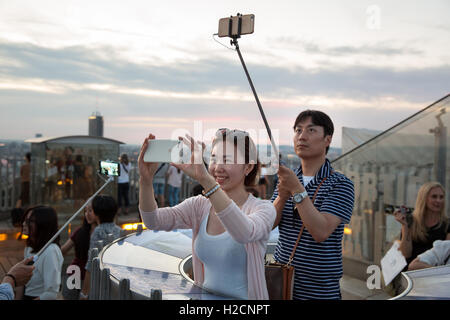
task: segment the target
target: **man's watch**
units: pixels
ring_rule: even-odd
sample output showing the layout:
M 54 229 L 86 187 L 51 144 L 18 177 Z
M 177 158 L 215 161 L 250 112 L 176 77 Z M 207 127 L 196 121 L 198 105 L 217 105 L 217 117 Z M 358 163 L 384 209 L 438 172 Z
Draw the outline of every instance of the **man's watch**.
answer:
M 308 194 L 306 190 L 300 193 L 294 193 L 293 196 L 293 200 L 294 204 L 298 204 L 302 202 L 307 196 L 308 198 Z

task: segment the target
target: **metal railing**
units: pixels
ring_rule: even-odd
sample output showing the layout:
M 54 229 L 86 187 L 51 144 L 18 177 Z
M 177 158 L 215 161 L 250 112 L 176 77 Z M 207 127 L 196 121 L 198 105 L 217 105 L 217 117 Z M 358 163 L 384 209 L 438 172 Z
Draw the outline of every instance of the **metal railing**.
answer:
M 21 188 L 20 181 L 20 167 L 23 163 L 23 157 L 8 157 L 0 160 L 0 212 L 8 211 L 15 207 L 16 202 L 20 195 Z

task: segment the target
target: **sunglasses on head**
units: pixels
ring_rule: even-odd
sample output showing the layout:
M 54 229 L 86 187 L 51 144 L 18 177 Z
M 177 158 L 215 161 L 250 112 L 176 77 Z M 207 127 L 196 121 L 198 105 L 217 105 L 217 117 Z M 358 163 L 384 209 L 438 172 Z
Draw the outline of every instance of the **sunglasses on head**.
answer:
M 236 129 L 231 130 L 227 128 L 219 128 L 216 133 L 216 137 L 220 137 L 224 136 L 231 137 L 237 136 L 235 137 L 242 137 L 249 136 L 249 133 L 245 131 Z

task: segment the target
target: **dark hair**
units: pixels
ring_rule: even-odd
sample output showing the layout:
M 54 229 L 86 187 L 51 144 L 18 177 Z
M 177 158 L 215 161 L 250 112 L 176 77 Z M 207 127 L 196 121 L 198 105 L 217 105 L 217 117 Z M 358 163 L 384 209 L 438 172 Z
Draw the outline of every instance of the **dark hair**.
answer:
M 124 163 L 126 164 L 124 165 L 128 165 L 129 162 L 127 154 L 123 153 L 120 157 L 120 161 Z
M 198 184 L 194 186 L 192 190 L 193 194 L 193 196 L 201 195 L 202 193 L 203 188 L 201 184 Z
M 331 119 L 328 115 L 323 112 L 316 110 L 309 110 L 309 109 L 300 113 L 297 117 L 293 127 L 295 131 L 295 129 L 299 122 L 306 120 L 307 118 L 311 118 L 311 122 L 315 125 L 323 127 L 324 131 L 324 137 L 328 135 L 333 136 L 334 131 L 334 127 L 333 123 Z M 329 145 L 326 149 L 326 153 L 327 153 L 329 149 Z
M 31 162 L 31 153 L 29 152 L 27 152 L 25 156 L 29 162 L 30 160 Z
M 24 214 L 25 218 L 31 210 L 31 214 L 29 220 L 27 221 L 29 232 L 29 236 L 26 242 L 27 246 L 31 247 L 33 253 L 37 252 L 55 235 L 58 230 L 58 223 L 57 214 L 54 208 L 46 206 L 35 206 L 35 207 L 28 208 Z M 35 227 L 33 231 L 30 225 L 30 220 L 33 220 L 35 223 Z M 59 246 L 59 236 L 52 242 L 55 243 Z
M 88 258 L 88 253 L 90 245 L 90 234 L 91 226 L 88 222 L 86 218 L 87 217 L 84 217 L 82 226 L 80 226 L 73 239 L 75 250 L 75 256 L 78 257 L 83 260 L 87 260 Z
M 254 144 L 249 135 L 246 135 L 244 141 L 244 147 L 245 153 L 244 151 L 245 164 L 250 164 L 250 160 L 256 158 L 256 162 L 253 167 L 249 174 L 245 176 L 244 185 L 247 187 L 256 185 L 256 179 L 258 175 L 260 167 L 260 163 L 257 154 L 256 148 Z M 231 139 L 224 133 L 221 139 L 214 138 L 212 145 L 213 149 L 214 145 L 220 141 L 224 143 L 224 150 L 225 148 L 225 144 L 227 141 L 231 142 Z M 238 149 L 238 140 L 237 136 L 233 136 L 233 143 L 235 148 Z
M 116 214 L 118 210 L 118 206 L 114 198 L 108 195 L 97 195 L 92 201 L 92 208 L 95 215 L 99 217 L 100 223 L 113 222 Z
M 256 189 L 251 187 L 247 187 L 246 190 L 248 192 L 252 193 L 253 196 L 257 198 L 259 197 L 259 193 Z

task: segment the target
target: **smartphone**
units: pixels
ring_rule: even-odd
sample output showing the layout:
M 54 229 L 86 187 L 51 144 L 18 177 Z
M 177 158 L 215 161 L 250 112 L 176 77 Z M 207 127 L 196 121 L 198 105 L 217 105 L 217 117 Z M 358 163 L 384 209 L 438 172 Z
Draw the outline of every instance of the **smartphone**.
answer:
M 104 175 L 113 176 L 119 176 L 120 174 L 120 167 L 118 162 L 115 162 L 107 160 L 102 160 L 100 161 L 99 162 L 99 173 Z
M 218 36 L 221 37 L 234 36 L 238 35 L 238 24 L 239 16 L 231 16 L 233 17 L 221 18 L 219 21 Z M 253 14 L 241 15 L 241 31 L 240 35 L 251 34 L 254 32 L 254 27 L 255 15 Z M 229 25 L 232 21 L 231 30 L 231 34 L 229 34 Z
M 163 139 L 159 140 L 149 140 L 149 145 L 144 155 L 144 162 L 150 162 L 171 163 L 169 162 L 178 163 L 186 163 L 190 162 L 191 154 L 190 150 L 182 141 L 178 140 L 166 140 Z

